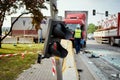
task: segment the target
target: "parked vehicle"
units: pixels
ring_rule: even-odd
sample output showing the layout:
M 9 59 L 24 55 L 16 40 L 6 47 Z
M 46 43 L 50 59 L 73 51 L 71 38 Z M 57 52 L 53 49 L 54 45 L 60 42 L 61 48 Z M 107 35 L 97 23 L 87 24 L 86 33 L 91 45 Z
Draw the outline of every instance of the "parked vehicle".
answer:
M 120 13 L 118 13 L 117 18 L 115 15 L 113 16 L 110 17 L 112 18 L 104 20 L 103 24 L 104 23 L 105 24 L 101 25 L 100 24 L 101 28 L 94 32 L 94 37 L 97 42 L 102 43 L 108 43 L 113 46 L 114 45 L 116 44 L 120 46 Z
M 85 45 L 86 47 L 87 33 L 87 29 L 88 15 L 88 11 L 65 11 L 65 17 L 64 22 L 66 23 L 66 27 L 71 30 L 71 31 L 73 34 L 74 35 L 74 32 L 77 26 L 80 26 L 80 28 L 82 31 L 82 37 L 85 41 Z M 74 46 L 74 36 L 73 36 L 71 40 L 72 40 Z
M 89 33 L 87 36 L 88 39 L 90 40 L 94 40 L 94 34 L 93 33 Z

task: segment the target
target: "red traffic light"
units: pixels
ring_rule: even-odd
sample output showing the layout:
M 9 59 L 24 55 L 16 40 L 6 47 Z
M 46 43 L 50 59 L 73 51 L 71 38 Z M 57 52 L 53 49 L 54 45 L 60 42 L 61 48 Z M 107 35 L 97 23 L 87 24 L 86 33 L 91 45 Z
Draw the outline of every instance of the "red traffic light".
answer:
M 54 41 L 53 46 L 54 50 L 57 50 L 57 43 L 55 42 Z
M 63 48 L 59 42 L 54 42 L 50 44 L 48 50 L 48 54 L 49 52 L 50 56 L 55 56 L 59 57 L 64 58 L 67 56 L 68 52 L 67 50 Z
M 55 56 L 63 58 L 67 56 L 68 52 L 67 50 L 63 48 L 59 42 L 60 42 L 60 39 L 71 39 L 72 38 L 72 34 L 71 31 L 70 31 L 65 27 L 65 23 L 62 21 L 53 21 L 51 18 L 49 22 L 48 31 L 46 32 L 48 32 L 45 40 L 44 51 L 44 57 L 47 58 L 52 57 L 50 56 Z

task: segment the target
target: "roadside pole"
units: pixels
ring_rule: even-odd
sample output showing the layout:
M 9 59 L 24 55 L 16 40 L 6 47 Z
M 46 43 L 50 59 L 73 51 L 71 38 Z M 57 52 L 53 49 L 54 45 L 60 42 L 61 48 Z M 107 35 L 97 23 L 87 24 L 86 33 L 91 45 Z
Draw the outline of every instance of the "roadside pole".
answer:
M 50 10 L 52 19 L 57 20 L 57 10 L 56 12 L 57 6 L 57 0 L 50 0 Z
M 57 76 L 57 80 L 63 80 L 62 73 L 62 59 L 58 58 L 60 57 L 55 57 L 56 67 Z
M 58 57 L 53 57 L 55 58 L 56 66 L 56 70 L 57 80 L 63 80 L 62 73 L 62 59 L 61 59 Z M 53 20 L 57 20 L 57 12 L 58 14 L 57 5 L 57 0 L 50 0 L 50 8 L 51 16 Z

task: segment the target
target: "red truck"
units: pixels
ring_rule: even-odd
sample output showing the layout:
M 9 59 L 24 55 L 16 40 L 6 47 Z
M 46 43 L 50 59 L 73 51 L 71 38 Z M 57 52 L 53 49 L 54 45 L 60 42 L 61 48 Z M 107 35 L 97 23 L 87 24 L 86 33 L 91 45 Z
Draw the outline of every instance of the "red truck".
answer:
M 99 26 L 101 26 L 98 30 L 94 32 L 94 37 L 97 42 L 102 43 L 108 43 L 113 46 L 114 45 L 116 44 L 120 46 L 120 13 L 119 13 L 116 15 L 118 16 L 112 15 L 103 21 L 102 22 Z
M 66 27 L 72 31 L 73 33 L 73 35 L 74 35 L 74 32 L 77 26 L 80 26 L 80 28 L 82 31 L 82 38 L 85 39 L 85 45 L 86 47 L 87 34 L 87 30 L 88 16 L 88 11 L 65 11 L 65 17 L 64 21 L 66 25 Z M 74 36 L 73 36 L 72 39 L 71 39 L 73 43 L 74 46 Z

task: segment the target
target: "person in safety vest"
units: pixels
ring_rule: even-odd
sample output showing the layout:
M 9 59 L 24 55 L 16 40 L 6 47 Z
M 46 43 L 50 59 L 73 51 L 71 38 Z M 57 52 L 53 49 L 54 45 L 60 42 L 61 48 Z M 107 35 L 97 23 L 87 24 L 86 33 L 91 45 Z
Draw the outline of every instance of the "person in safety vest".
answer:
M 81 32 L 82 32 L 80 28 L 80 25 L 77 25 L 77 28 L 75 29 L 74 38 L 75 44 L 76 54 L 78 54 L 80 50 L 80 46 L 82 45 L 80 45 L 81 39 Z

